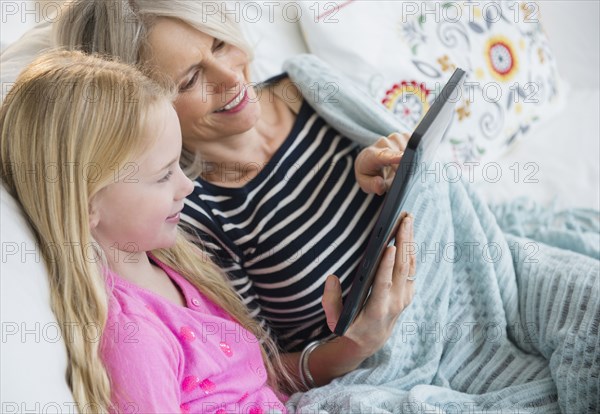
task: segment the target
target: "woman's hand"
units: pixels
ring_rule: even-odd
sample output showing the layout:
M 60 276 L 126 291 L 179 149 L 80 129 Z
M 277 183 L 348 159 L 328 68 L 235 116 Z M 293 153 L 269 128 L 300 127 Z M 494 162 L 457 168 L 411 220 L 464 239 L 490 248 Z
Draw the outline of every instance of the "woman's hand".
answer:
M 386 137 L 382 137 L 372 145 L 365 148 L 359 153 L 355 162 L 355 175 L 358 183 L 363 191 L 380 195 L 384 194 L 389 188 L 410 137 L 408 134 L 393 133 Z
M 413 221 L 412 216 L 405 215 L 396 234 L 396 246 L 391 246 L 387 248 L 383 256 L 375 278 L 371 293 L 363 309 L 344 335 L 356 348 L 364 358 L 370 356 L 382 347 L 390 335 L 397 319 L 401 313 L 410 303 L 414 295 L 414 281 L 408 280 L 409 276 L 413 276 L 416 271 L 416 260 L 414 252 L 414 237 L 412 225 Z M 333 331 L 342 312 L 342 293 L 340 284 L 336 276 L 330 275 L 327 281 L 322 301 L 326 315 L 329 328 Z
M 416 262 L 413 231 L 413 216 L 403 213 L 403 218 L 395 237 L 396 246 L 388 247 L 379 266 L 370 295 L 365 306 L 343 336 L 335 338 L 319 346 L 310 354 L 309 369 L 317 385 L 327 384 L 333 379 L 357 368 L 363 360 L 372 355 L 383 346 L 391 334 L 398 317 L 411 302 L 414 295 L 414 281 L 408 279 L 416 274 Z M 329 328 L 333 331 L 342 312 L 342 292 L 340 282 L 336 276 L 330 275 L 327 280 L 322 302 Z

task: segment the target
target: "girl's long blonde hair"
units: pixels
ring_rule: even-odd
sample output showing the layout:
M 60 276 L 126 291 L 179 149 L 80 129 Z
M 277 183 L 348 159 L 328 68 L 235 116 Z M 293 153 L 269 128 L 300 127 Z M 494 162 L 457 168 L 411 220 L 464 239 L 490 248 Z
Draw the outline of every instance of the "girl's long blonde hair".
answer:
M 69 361 L 67 379 L 80 411 L 106 412 L 111 406 L 111 389 L 110 380 L 99 353 L 100 343 L 88 339 L 87 329 L 91 326 L 103 330 L 107 319 L 109 294 L 102 271 L 103 255 L 91 234 L 89 223 L 89 203 L 92 197 L 113 181 L 117 170 L 140 153 L 148 142 L 143 133 L 149 114 L 159 103 L 173 99 L 173 90 L 151 80 L 129 65 L 76 52 L 54 51 L 36 59 L 19 77 L 0 108 L 0 154 L 2 181 L 8 190 L 20 203 L 35 234 L 47 266 L 51 292 L 51 304 L 66 340 Z M 222 273 L 203 252 L 179 233 L 175 247 L 152 252 L 156 257 L 179 272 L 208 298 L 228 312 L 235 320 L 258 337 L 263 345 L 263 355 L 269 376 L 270 385 L 277 389 L 277 376 L 267 354 L 278 355 L 275 347 L 258 323 L 250 317 L 239 297 L 231 288 Z

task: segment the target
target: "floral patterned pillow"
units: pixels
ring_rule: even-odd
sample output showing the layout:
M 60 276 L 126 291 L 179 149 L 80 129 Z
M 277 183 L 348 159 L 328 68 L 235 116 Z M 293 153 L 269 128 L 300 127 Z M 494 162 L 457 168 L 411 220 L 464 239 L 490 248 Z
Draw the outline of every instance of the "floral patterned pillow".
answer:
M 563 105 L 561 82 L 556 69 L 556 65 L 541 24 L 538 5 L 534 2 L 510 1 L 413 2 L 405 1 L 340 1 L 328 2 L 329 10 L 316 11 L 314 4 L 304 6 L 301 24 L 309 50 L 344 72 L 366 88 L 368 92 L 406 122 L 416 126 L 456 67 L 467 70 L 467 77 L 461 98 L 456 105 L 455 117 L 443 143 L 442 157 L 447 161 L 481 163 L 497 158 L 517 139 L 524 136 L 533 123 L 552 117 Z

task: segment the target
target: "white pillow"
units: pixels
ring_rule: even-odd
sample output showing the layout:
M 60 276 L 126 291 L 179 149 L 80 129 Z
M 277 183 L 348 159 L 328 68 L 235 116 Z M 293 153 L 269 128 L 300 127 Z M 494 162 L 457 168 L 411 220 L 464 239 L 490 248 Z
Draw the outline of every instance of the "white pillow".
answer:
M 77 412 L 71 393 L 66 381 L 67 357 L 64 339 L 58 324 L 50 307 L 50 294 L 47 275 L 43 260 L 32 233 L 19 206 L 11 195 L 0 184 L 0 234 L 2 253 L 0 264 L 0 315 L 2 330 L 0 357 L 1 375 L 0 383 L 1 413 L 32 412 Z
M 343 71 L 399 117 L 415 126 L 451 75 L 455 67 L 461 67 L 468 72 L 462 99 L 456 104 L 456 114 L 440 153 L 446 161 L 468 162 L 484 162 L 498 158 L 514 140 L 523 136 L 534 122 L 550 118 L 560 111 L 564 104 L 561 91 L 562 82 L 558 75 L 555 62 L 539 21 L 539 10 L 535 2 L 491 1 L 467 2 L 432 1 L 428 2 L 398 1 L 336 1 L 317 9 L 314 3 L 300 3 L 304 11 L 301 24 L 309 50 Z
M 237 10 L 234 14 L 241 27 L 242 32 L 254 50 L 254 59 L 251 65 L 252 80 L 256 82 L 263 81 L 282 72 L 282 64 L 286 59 L 295 55 L 309 52 L 300 29 L 301 9 L 296 2 L 287 0 L 285 1 L 266 1 L 238 2 L 238 6 L 230 6 L 232 10 Z
M 44 20 L 29 30 L 18 40 L 4 49 L 0 56 L 0 80 L 2 88 L 0 92 L 0 101 L 2 101 L 14 83 L 18 75 L 27 65 L 33 61 L 37 54 L 52 47 L 51 36 L 51 20 Z
M 598 25 L 598 19 L 600 15 L 600 2 L 585 0 L 545 0 L 540 2 L 541 14 L 545 30 L 558 62 L 559 71 L 569 84 L 576 88 L 588 90 L 593 89 L 598 89 L 600 85 L 600 77 L 598 73 L 600 66 L 600 25 Z

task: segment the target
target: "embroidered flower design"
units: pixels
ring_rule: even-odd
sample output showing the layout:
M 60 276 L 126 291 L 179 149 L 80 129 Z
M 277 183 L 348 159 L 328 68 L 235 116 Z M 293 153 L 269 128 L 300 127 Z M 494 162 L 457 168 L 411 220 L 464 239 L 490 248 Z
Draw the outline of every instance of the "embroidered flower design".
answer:
M 420 21 L 418 27 L 413 20 L 408 22 L 403 22 L 399 23 L 399 36 L 411 49 L 413 55 L 417 53 L 418 47 L 426 43 L 427 37 L 423 30 L 422 24 Z
M 456 69 L 456 65 L 450 61 L 450 59 L 448 55 L 444 55 L 437 59 L 437 60 L 443 72 L 449 71 L 453 71 Z
M 456 109 L 456 114 L 457 112 L 459 122 L 462 121 L 467 118 L 471 115 L 470 107 L 470 103 L 468 100 L 464 100 L 464 105 L 459 105 Z
M 450 138 L 449 142 L 450 142 L 452 150 L 453 156 L 454 161 L 461 163 L 468 161 L 480 161 L 482 157 L 486 152 L 486 149 L 479 146 L 476 141 L 475 136 L 469 135 L 465 138 L 458 139 L 456 138 Z
M 430 92 L 426 87 L 424 83 L 419 84 L 415 81 L 403 81 L 400 83 L 394 84 L 392 88 L 387 91 L 381 102 L 399 118 L 411 126 L 415 126 L 427 111 L 429 107 L 427 99 Z
M 501 35 L 497 35 L 489 39 L 486 46 L 486 60 L 491 73 L 497 79 L 504 82 L 508 81 L 516 74 L 518 67 L 518 61 L 515 49 L 509 39 Z

